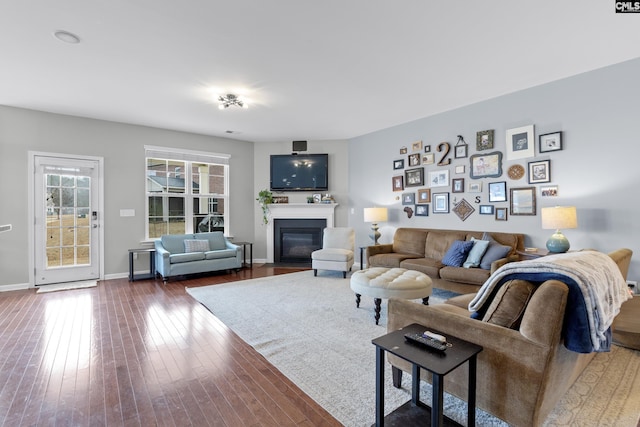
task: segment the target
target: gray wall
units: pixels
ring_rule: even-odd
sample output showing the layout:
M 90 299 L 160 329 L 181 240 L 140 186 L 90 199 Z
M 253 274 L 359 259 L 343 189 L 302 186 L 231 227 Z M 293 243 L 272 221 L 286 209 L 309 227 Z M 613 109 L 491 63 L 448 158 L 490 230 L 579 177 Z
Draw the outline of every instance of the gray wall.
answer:
M 253 143 L 172 131 L 0 106 L 0 224 L 13 224 L 13 231 L 0 234 L 0 285 L 20 285 L 28 282 L 28 223 L 27 200 L 29 191 L 27 181 L 28 151 L 36 151 L 104 157 L 105 197 L 105 275 L 128 272 L 128 248 L 139 247 L 144 237 L 145 176 L 144 145 L 164 146 L 230 154 L 230 212 L 232 219 L 230 233 L 238 240 L 254 240 L 254 212 L 245 208 L 254 204 Z M 135 209 L 136 217 L 119 217 L 120 209 Z
M 640 60 L 634 60 L 422 119 L 355 138 L 349 141 L 349 203 L 355 212 L 348 222 L 357 229 L 357 244 L 369 244 L 369 225 L 362 222 L 363 208 L 376 205 L 390 207 L 390 219 L 381 229 L 381 242 L 390 242 L 395 228 L 400 226 L 521 232 L 527 235 L 526 246 L 542 247 L 553 231 L 541 229 L 540 208 L 559 205 L 576 205 L 579 228 L 564 231 L 573 249 L 594 248 L 605 252 L 621 247 L 627 247 L 635 251 L 628 279 L 640 280 L 640 201 L 637 196 L 640 182 L 640 169 L 638 165 L 638 115 L 640 111 L 640 85 L 636 84 L 640 71 Z M 456 144 L 458 134 L 462 134 L 469 145 L 469 155 L 475 154 L 475 136 L 477 131 L 495 129 L 496 149 L 505 152 L 505 130 L 531 124 L 535 125 L 536 145 L 538 134 L 562 130 L 564 150 L 539 154 L 536 147 L 536 159 L 551 159 L 551 184 L 558 185 L 559 197 L 542 199 L 537 183 L 537 216 L 509 216 L 506 222 L 496 221 L 492 216 L 478 215 L 473 193 L 451 193 L 450 197 L 466 198 L 477 211 L 463 223 L 454 213 L 407 218 L 397 192 L 391 192 L 392 160 L 406 157 L 399 154 L 399 148 L 406 145 L 411 153 L 411 143 L 420 140 L 434 149 L 441 140 Z M 498 179 L 483 179 L 482 205 L 488 203 L 487 181 L 507 181 L 507 188 L 529 186 L 526 175 L 522 180 L 512 181 L 504 174 Z M 466 164 L 465 185 L 469 182 L 469 159 L 453 159 L 449 169 L 452 178 L 454 165 Z M 533 158 L 503 162 L 503 170 L 516 163 L 526 166 Z M 428 165 L 426 172 L 438 169 L 436 165 Z M 509 203 L 496 203 L 496 207 L 508 207 Z
M 338 204 L 335 211 L 335 226 L 347 226 L 348 222 L 347 214 L 348 210 L 348 171 L 349 167 L 348 146 L 347 142 L 342 140 L 308 141 L 306 153 L 329 153 L 329 192 Z M 255 192 L 254 200 L 255 212 L 254 225 L 255 229 L 254 256 L 258 261 L 264 261 L 266 257 L 266 226 L 262 222 L 262 212 L 255 200 L 259 191 L 269 188 L 270 164 L 270 154 L 290 154 L 292 150 L 292 141 L 287 142 L 265 143 L 256 143 L 254 149 L 255 162 L 254 181 Z M 306 203 L 306 197 L 314 192 L 281 192 L 274 195 L 288 196 L 290 203 Z

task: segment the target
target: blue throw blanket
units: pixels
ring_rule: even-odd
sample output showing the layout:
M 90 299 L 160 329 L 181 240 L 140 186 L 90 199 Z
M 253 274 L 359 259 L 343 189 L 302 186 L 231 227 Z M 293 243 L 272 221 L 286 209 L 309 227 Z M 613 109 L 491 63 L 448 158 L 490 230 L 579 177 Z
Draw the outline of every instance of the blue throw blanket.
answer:
M 478 313 L 473 317 L 482 317 L 501 285 L 509 280 L 516 279 L 527 280 L 535 284 L 540 284 L 547 280 L 554 279 L 559 280 L 567 284 L 569 291 L 564 321 L 564 344 L 570 350 L 582 353 L 609 351 L 611 342 L 611 325 L 623 302 L 631 298 L 625 281 L 616 264 L 608 255 L 594 251 L 582 251 L 548 256 L 535 260 L 509 263 L 500 268 L 485 282 L 476 296 L 469 304 L 469 310 Z

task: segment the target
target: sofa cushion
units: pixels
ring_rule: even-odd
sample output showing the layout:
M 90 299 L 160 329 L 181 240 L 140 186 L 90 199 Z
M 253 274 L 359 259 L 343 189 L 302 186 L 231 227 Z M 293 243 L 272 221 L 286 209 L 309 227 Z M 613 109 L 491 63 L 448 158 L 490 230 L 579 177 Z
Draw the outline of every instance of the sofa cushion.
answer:
M 436 230 L 430 230 L 424 243 L 425 247 L 424 250 L 424 256 L 428 258 L 438 259 L 442 260 L 454 241 L 458 240 L 462 241 L 466 241 L 466 234 L 464 231 Z
M 219 231 L 217 232 L 201 233 L 203 234 L 202 238 L 206 238 L 209 242 L 209 249 L 213 251 L 216 250 L 222 250 L 227 249 L 226 239 L 223 232 Z
M 209 246 L 209 240 L 192 239 L 184 239 L 184 253 L 197 252 L 204 252 L 209 251 L 210 247 Z
M 162 235 L 160 239 L 162 244 L 162 247 L 172 254 L 179 253 L 184 253 L 184 241 L 186 237 L 185 235 Z
M 438 278 L 440 269 L 444 266 L 440 259 L 424 258 L 415 258 L 411 259 L 406 259 L 400 262 L 400 267 L 405 269 L 418 271 L 423 273 L 427 275 L 432 278 Z
M 466 259 L 466 258 L 474 243 L 472 241 L 468 241 L 456 240 L 451 245 L 442 259 L 442 263 L 449 266 L 460 267 Z
M 487 249 L 482 258 L 480 264 L 480 268 L 487 270 L 491 270 L 491 264 L 495 261 L 506 257 L 510 253 L 512 249 L 511 247 L 502 245 L 497 242 L 486 232 L 482 240 L 487 240 L 490 242 Z
M 515 279 L 505 282 L 500 288 L 496 294 L 482 320 L 486 322 L 513 329 L 519 329 L 521 320 L 527 306 L 536 288 L 532 283 L 524 280 Z
M 183 253 L 171 254 L 169 257 L 170 263 L 173 264 L 189 262 L 193 261 L 204 260 L 205 256 L 204 252 L 192 252 L 190 253 Z
M 403 261 L 415 257 L 415 255 L 406 254 L 402 253 L 380 253 L 382 254 L 377 254 L 370 257 L 369 258 L 370 265 L 367 267 L 377 267 L 398 268 Z
M 237 251 L 233 249 L 225 249 L 223 250 L 209 251 L 205 252 L 205 259 L 209 260 L 212 259 L 233 258 L 237 255 Z
M 477 268 L 469 268 L 445 266 L 439 270 L 439 274 L 440 278 L 452 282 L 462 283 L 480 286 L 490 277 L 490 271 Z
M 415 257 L 421 257 L 425 256 L 425 241 L 428 233 L 424 230 L 405 228 L 398 228 L 394 234 L 393 243 L 393 252 L 397 253 L 406 254 Z
M 473 246 L 463 264 L 463 267 L 468 268 L 475 267 L 479 267 L 482 258 L 486 251 L 488 247 L 490 242 L 487 240 L 482 240 L 476 239 L 472 237 L 471 240 L 473 242 Z

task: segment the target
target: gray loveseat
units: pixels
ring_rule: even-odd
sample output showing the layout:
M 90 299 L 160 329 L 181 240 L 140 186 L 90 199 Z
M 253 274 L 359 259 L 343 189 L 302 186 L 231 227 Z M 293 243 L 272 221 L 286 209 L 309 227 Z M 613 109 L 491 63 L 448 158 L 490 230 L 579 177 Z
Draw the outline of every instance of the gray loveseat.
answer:
M 242 267 L 242 248 L 227 240 L 222 231 L 214 232 L 180 235 L 164 235 L 159 239 L 155 241 L 156 259 L 155 257 L 156 270 L 163 278 L 165 283 L 169 277 L 195 273 L 209 272 L 221 270 L 238 269 Z

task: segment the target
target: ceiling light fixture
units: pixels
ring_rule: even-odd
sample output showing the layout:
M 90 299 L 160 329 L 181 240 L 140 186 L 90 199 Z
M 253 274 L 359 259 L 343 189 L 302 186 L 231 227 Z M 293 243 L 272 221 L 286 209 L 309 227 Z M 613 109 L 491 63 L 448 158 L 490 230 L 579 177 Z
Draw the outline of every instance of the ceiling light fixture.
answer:
M 235 106 L 243 108 L 248 108 L 248 104 L 238 96 L 234 94 L 227 94 L 218 96 L 219 109 L 225 109 L 231 106 Z
M 76 44 L 80 43 L 80 38 L 74 34 L 67 31 L 62 30 L 58 30 L 53 33 L 54 37 L 63 42 L 71 44 Z

